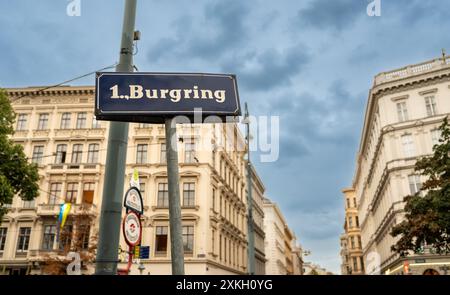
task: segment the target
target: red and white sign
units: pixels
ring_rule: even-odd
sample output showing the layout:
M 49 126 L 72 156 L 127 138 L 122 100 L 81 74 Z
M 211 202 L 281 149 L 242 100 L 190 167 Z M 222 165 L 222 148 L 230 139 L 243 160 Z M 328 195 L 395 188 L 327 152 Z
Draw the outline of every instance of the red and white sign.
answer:
M 139 244 L 141 237 L 142 232 L 142 228 L 139 216 L 135 213 L 134 212 L 130 212 L 125 215 L 123 222 L 123 232 L 126 243 L 131 247 L 136 245 Z

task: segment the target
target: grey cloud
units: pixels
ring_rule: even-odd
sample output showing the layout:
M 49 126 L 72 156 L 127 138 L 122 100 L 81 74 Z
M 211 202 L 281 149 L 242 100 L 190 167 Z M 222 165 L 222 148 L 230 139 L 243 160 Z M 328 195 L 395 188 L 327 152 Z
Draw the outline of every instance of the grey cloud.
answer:
M 366 8 L 368 2 L 360 0 L 314 0 L 305 8 L 300 10 L 298 13 L 299 24 L 317 29 L 322 29 L 340 31 L 352 25 L 356 20 L 359 17 L 366 14 Z

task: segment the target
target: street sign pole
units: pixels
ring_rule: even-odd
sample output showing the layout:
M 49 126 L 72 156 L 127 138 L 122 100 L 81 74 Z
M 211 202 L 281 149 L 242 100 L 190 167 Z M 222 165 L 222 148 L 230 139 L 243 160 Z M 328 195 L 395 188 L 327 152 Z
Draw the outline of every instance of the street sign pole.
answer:
M 118 250 L 120 234 L 121 222 L 122 202 L 128 138 L 128 123 L 120 122 L 110 122 L 106 163 L 101 212 L 98 245 L 96 260 L 96 274 L 101 275 L 115 275 L 117 271 Z M 137 0 L 125 0 L 125 5 L 119 63 L 116 68 L 116 72 L 133 72 L 133 50 L 134 30 Z
M 172 273 L 174 275 L 184 275 L 184 251 L 182 237 L 182 230 L 181 209 L 179 187 L 179 179 L 178 156 L 177 141 L 178 143 L 176 128 L 176 118 L 166 118 L 165 121 L 166 149 L 167 170 L 168 182 L 169 204 L 170 239 L 171 243 Z

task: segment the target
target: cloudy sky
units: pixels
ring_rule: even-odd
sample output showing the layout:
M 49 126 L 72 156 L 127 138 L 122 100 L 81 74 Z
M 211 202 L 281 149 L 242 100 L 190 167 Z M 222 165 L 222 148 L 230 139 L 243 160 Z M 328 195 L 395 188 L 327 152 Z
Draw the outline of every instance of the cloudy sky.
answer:
M 442 48 L 450 49 L 449 19 L 450 2 L 442 0 L 434 1 L 408 0 L 381 0 L 381 17 L 369 17 L 365 12 L 370 0 L 339 0 L 269 1 L 265 0 L 227 1 L 138 0 L 137 28 L 143 34 L 134 60 L 139 71 L 162 71 L 235 73 L 238 78 L 241 101 L 247 102 L 253 116 L 280 116 L 280 156 L 277 162 L 261 163 L 256 154 L 253 160 L 265 184 L 267 197 L 278 203 L 303 247 L 313 252 L 307 259 L 339 273 L 339 236 L 343 229 L 343 205 L 341 189 L 351 184 L 368 91 L 376 73 L 438 57 Z M 81 16 L 69 17 L 66 13 L 67 0 L 14 1 L 0 0 L 0 87 L 12 87 L 55 84 L 115 63 L 118 59 L 123 7 L 123 1 L 99 0 L 81 0 Z M 71 84 L 90 85 L 95 82 L 92 76 Z

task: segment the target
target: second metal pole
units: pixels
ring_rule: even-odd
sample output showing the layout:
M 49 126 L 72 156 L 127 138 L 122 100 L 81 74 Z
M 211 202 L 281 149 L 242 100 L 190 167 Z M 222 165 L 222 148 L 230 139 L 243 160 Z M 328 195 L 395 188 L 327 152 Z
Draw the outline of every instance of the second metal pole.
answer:
M 169 204 L 170 239 L 171 247 L 172 271 L 172 275 L 184 275 L 184 250 L 182 236 L 182 227 L 181 210 L 179 186 L 179 178 L 178 157 L 176 123 L 174 118 L 166 118 L 165 123 L 166 146 L 167 172 L 168 182 Z

